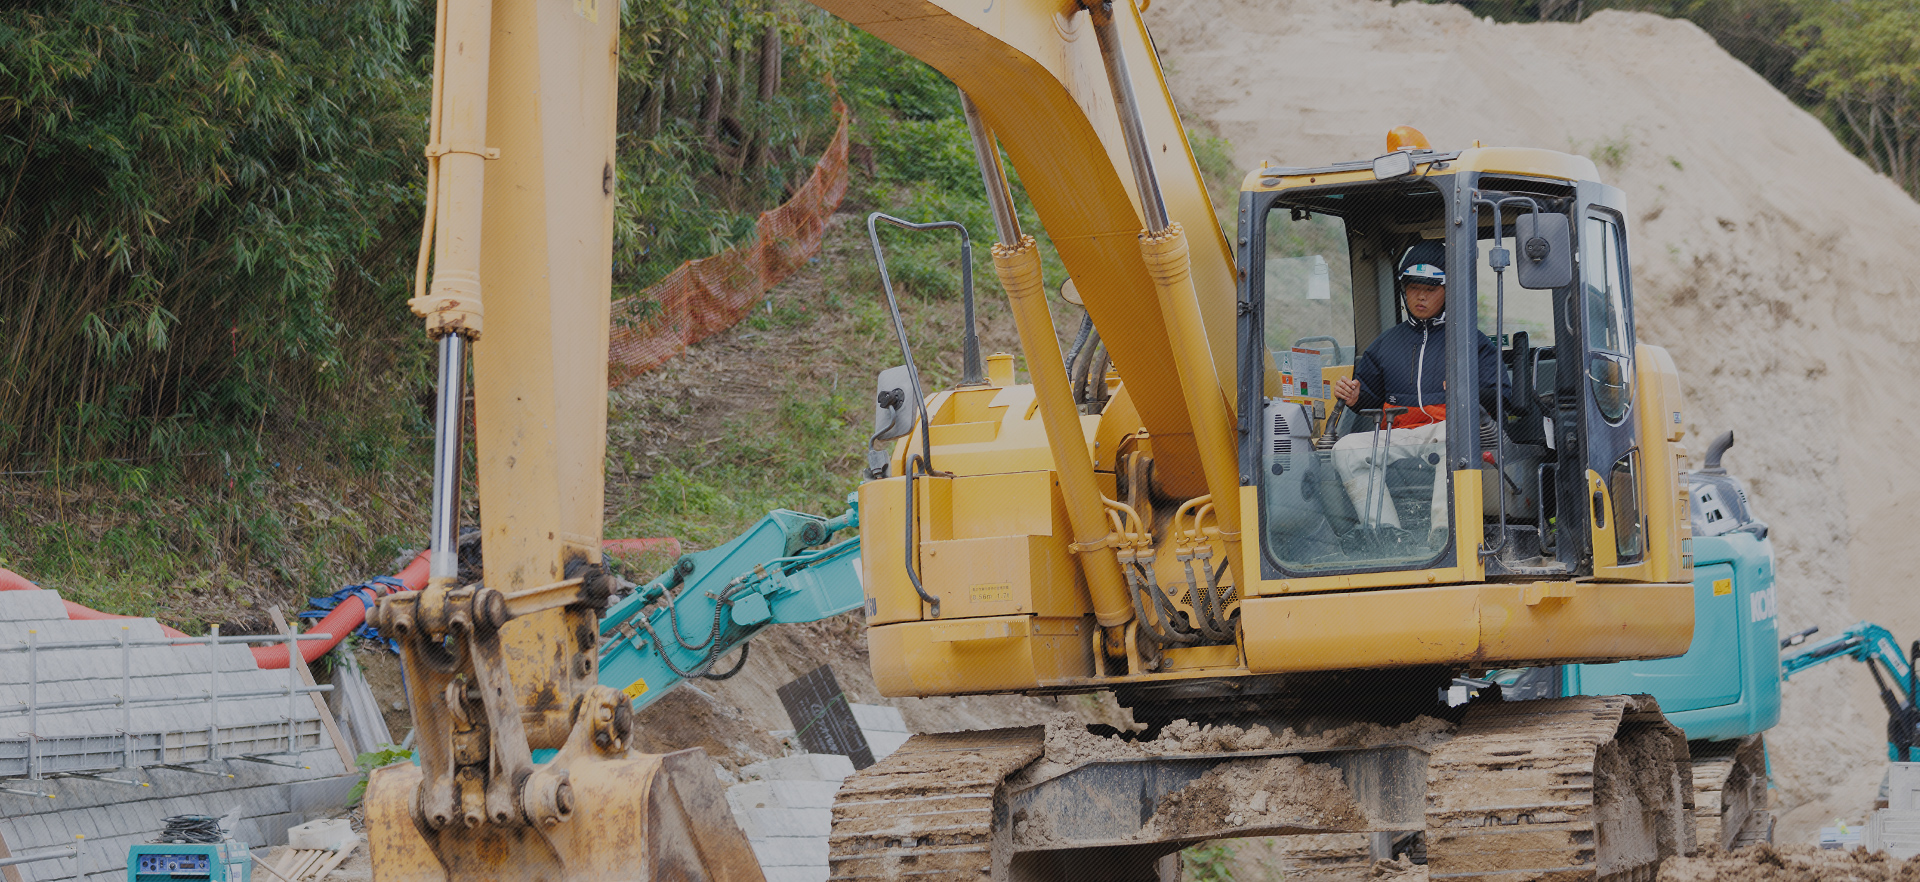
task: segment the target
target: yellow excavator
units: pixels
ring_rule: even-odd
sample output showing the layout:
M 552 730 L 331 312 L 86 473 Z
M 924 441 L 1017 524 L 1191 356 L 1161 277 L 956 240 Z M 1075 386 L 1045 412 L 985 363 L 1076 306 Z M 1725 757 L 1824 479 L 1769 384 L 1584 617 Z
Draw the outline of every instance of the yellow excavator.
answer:
M 1672 657 L 1688 650 L 1694 614 L 1681 390 L 1669 355 L 1634 341 L 1624 199 L 1585 158 L 1516 147 L 1433 150 L 1417 132 L 1397 130 L 1384 155 L 1311 167 L 1261 166 L 1244 178 L 1233 242 L 1221 233 L 1140 15 L 1130 0 L 814 0 L 819 5 L 936 68 L 960 87 L 998 237 L 992 258 L 1015 315 L 1031 382 L 1018 384 L 1011 357 L 991 358 L 983 379 L 926 395 L 903 336 L 904 365 L 882 375 L 875 441 L 892 441 L 859 491 L 866 618 L 875 681 L 886 696 L 1111 692 L 1149 731 L 1230 722 L 1312 734 L 1362 722 L 1387 735 L 1361 744 L 1257 739 L 1176 753 L 1118 750 L 1107 758 L 1047 769 L 1044 727 L 919 736 L 842 787 L 831 843 L 832 879 L 1165 879 L 1170 853 L 1206 839 L 1256 834 L 1369 833 L 1375 857 L 1420 853 L 1435 879 L 1642 879 L 1695 844 L 1686 739 L 1646 696 L 1575 697 L 1449 706 L 1448 687 L 1493 669 Z M 420 758 L 375 772 L 367 795 L 376 876 L 385 879 L 761 879 L 760 870 L 698 755 L 634 755 L 628 697 L 597 682 L 596 617 L 613 593 L 600 559 L 618 7 L 593 0 L 440 0 L 427 214 L 414 307 L 438 342 L 441 363 L 429 587 L 383 599 L 371 621 L 401 644 Z M 1438 251 L 1448 269 L 1444 316 L 1423 329 L 1444 357 L 1443 403 L 1333 394 L 1406 314 L 1400 271 L 1408 255 Z M 1001 162 L 1012 161 L 1099 339 L 1064 359 L 1046 302 L 1036 241 L 1020 229 Z M 457 525 L 469 355 L 485 574 L 477 583 L 459 578 Z M 1304 787 L 1345 799 L 1341 811 L 1296 812 L 1267 797 Z M 1439 403 L 1449 431 L 1411 430 L 1404 417 Z M 1440 739 L 1395 735 L 1424 715 L 1448 720 Z M 1234 792 L 1236 773 L 1277 789 Z

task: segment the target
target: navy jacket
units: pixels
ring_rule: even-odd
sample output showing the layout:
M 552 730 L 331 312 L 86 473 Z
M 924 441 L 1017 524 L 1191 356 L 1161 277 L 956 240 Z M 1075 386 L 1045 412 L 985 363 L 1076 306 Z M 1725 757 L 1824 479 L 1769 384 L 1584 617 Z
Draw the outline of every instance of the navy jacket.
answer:
M 1403 407 L 1445 404 L 1446 347 L 1445 342 L 1445 317 L 1444 313 L 1428 320 L 1411 318 L 1385 331 L 1369 345 L 1355 366 L 1354 377 L 1361 387 L 1357 400 L 1356 409 L 1374 409 L 1386 404 Z M 1499 352 L 1491 338 L 1481 334 L 1478 347 L 1478 373 L 1483 399 L 1490 406 L 1500 368 Z

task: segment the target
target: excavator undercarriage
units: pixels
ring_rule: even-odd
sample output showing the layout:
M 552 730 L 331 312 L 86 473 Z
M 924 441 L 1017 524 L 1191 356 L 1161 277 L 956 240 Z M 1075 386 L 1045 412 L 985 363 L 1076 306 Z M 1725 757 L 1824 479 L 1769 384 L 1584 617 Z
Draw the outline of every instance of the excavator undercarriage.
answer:
M 831 878 L 1031 882 L 1075 878 L 1149 882 L 1167 877 L 1166 857 L 1190 845 L 1227 837 L 1377 834 L 1424 859 L 1433 878 L 1651 880 L 1661 858 L 1694 851 L 1695 789 L 1684 737 L 1645 695 L 1476 703 L 1457 726 L 1437 736 L 1387 728 L 1383 739 L 1361 745 L 1201 751 L 1095 757 L 1064 766 L 1048 760 L 1046 727 L 916 736 L 889 758 L 849 778 L 835 803 Z M 1372 860 L 1342 860 L 1336 848 L 1317 878 L 1365 877 Z

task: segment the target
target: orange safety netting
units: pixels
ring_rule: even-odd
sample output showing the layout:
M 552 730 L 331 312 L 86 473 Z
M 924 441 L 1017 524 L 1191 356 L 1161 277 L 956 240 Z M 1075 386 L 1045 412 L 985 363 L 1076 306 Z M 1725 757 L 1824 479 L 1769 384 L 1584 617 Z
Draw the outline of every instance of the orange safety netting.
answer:
M 817 253 L 827 221 L 841 201 L 847 185 L 849 113 L 837 98 L 833 107 L 840 120 L 836 134 L 804 185 L 785 203 L 759 216 L 753 240 L 709 257 L 688 261 L 641 295 L 613 302 L 608 378 L 610 387 L 617 387 L 673 357 L 688 346 L 729 327 L 744 317 L 768 292 Z

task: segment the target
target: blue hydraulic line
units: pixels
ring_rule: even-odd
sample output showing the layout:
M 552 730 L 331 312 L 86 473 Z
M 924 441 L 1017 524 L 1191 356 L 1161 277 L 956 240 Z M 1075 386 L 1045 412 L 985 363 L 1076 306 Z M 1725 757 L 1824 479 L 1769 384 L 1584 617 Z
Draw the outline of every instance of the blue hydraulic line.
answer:
M 600 622 L 599 682 L 627 692 L 639 711 L 691 676 L 724 679 L 744 666 L 747 641 L 770 625 L 818 621 L 858 608 L 865 600 L 859 568 L 859 540 L 853 537 L 827 546 L 835 533 L 858 527 L 857 498 L 850 495 L 848 511 L 832 519 L 785 510 L 774 510 L 738 537 L 714 549 L 683 556 L 672 569 L 610 607 Z M 729 671 L 714 671 L 716 661 L 739 648 L 741 660 Z

